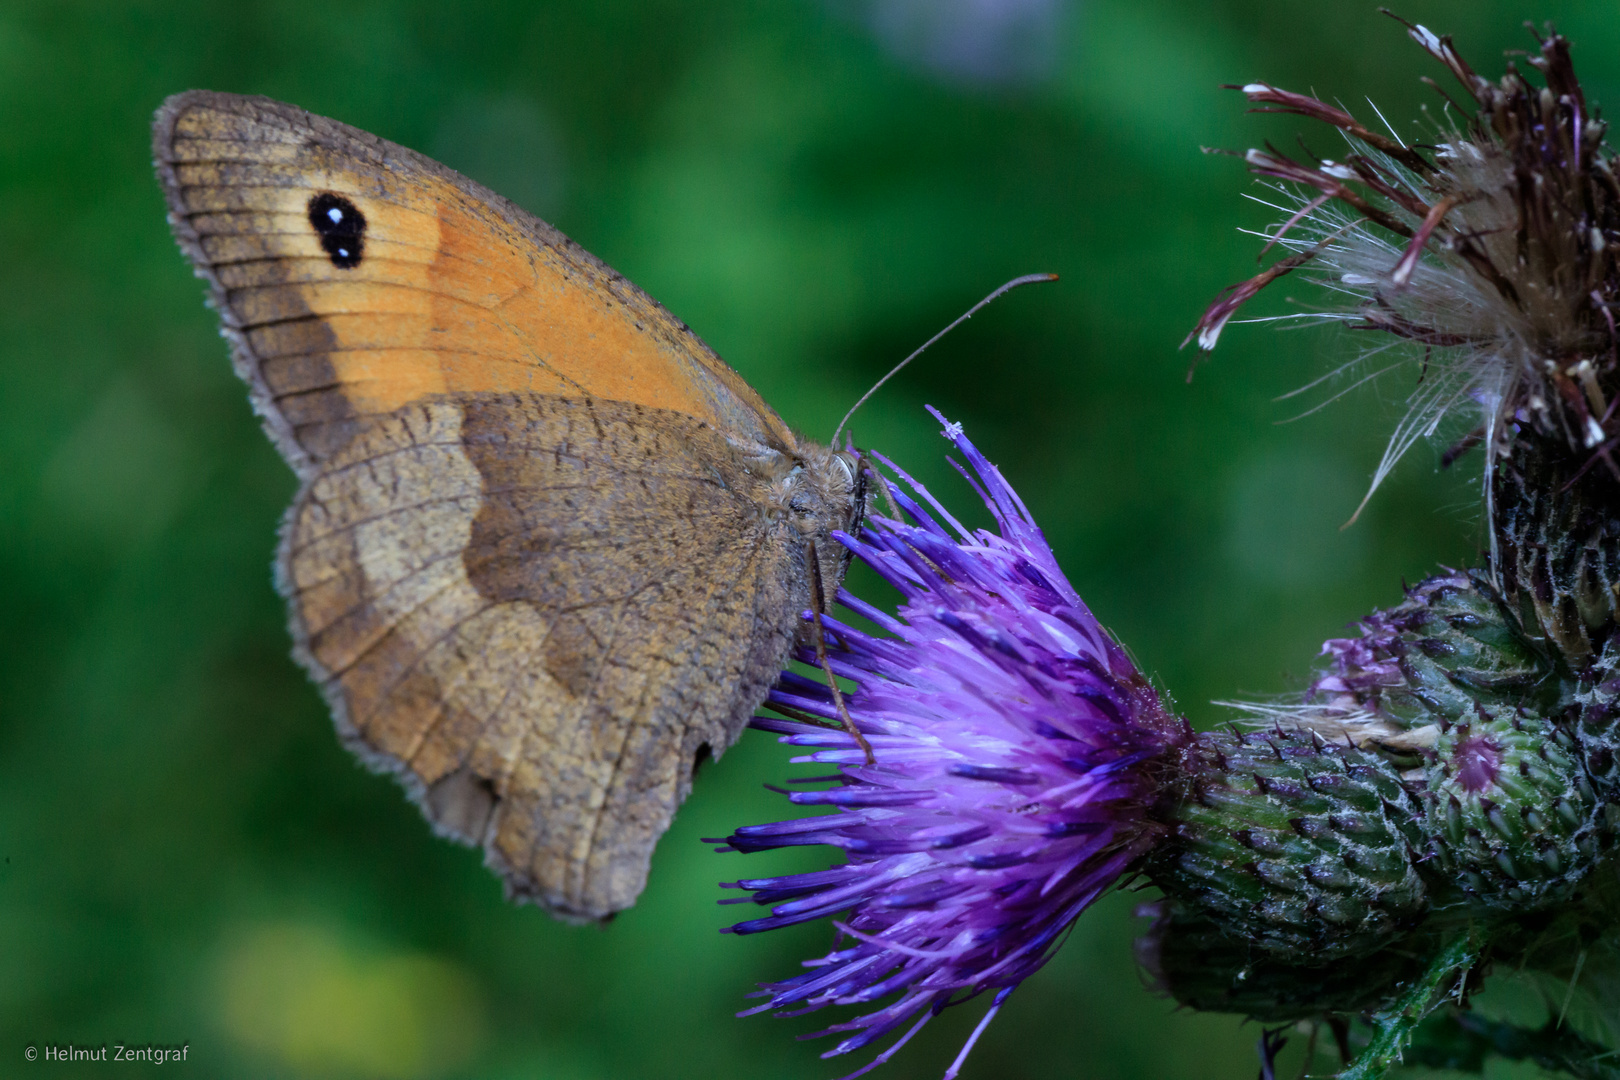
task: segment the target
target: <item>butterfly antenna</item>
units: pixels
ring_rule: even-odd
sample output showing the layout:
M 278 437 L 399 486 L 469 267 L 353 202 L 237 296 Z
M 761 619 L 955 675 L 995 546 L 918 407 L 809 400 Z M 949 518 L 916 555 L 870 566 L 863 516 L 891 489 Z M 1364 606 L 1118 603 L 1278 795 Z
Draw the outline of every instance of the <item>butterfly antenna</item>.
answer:
M 888 381 L 914 359 L 959 325 L 969 319 L 980 310 L 1003 295 L 1018 287 L 1029 284 L 1057 280 L 1059 275 L 1052 273 L 1037 273 L 1022 276 L 1007 282 L 989 294 L 896 365 L 873 385 L 851 408 L 841 421 L 836 430 L 829 445 L 836 446 L 843 430 L 856 411 Z

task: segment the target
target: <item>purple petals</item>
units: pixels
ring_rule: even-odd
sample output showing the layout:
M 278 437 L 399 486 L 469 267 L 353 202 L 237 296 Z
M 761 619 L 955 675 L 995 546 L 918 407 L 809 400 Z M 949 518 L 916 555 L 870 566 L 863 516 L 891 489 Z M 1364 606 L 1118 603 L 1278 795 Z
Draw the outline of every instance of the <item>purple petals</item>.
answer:
M 921 791 L 869 789 L 865 787 L 847 787 L 829 791 L 795 792 L 789 795 L 790 802 L 800 805 L 831 805 L 847 807 L 909 806 L 929 798 L 929 793 Z
M 1025 851 L 969 855 L 965 861 L 967 865 L 983 870 L 1000 869 L 1024 864 L 1035 858 L 1039 852 Z
M 942 850 L 959 847 L 979 841 L 992 835 L 992 830 L 989 826 L 978 825 L 930 840 L 929 847 L 935 850 Z
M 952 764 L 948 771 L 953 775 L 971 779 L 987 781 L 1008 785 L 1020 786 L 1037 782 L 1038 777 L 1020 769 L 966 764 Z
M 821 681 L 786 672 L 767 704 L 800 719 L 756 718 L 754 726 L 811 751 L 803 760 L 843 766 L 826 787 L 790 793 L 792 803 L 837 808 L 823 816 L 739 829 L 723 843 L 738 853 L 817 843 L 842 850 L 847 862 L 817 873 L 733 882 L 771 913 L 729 928 L 747 934 L 839 913 L 844 944 L 789 979 L 762 985 L 766 1008 L 787 1016 L 827 1006 L 892 1001 L 823 1032 L 851 1032 L 827 1054 L 848 1053 L 909 1026 L 871 1065 L 881 1063 L 941 1009 L 994 989 L 996 1003 L 1042 965 L 1068 925 L 1163 835 L 1149 812 L 1166 794 L 1158 763 L 1186 743 L 1188 732 L 1069 586 L 1023 502 L 953 424 L 945 432 L 969 464 L 963 472 L 997 521 L 997 532 L 969 531 L 926 490 L 885 461 L 907 491 L 891 491 L 907 521 L 873 517 L 860 536 L 838 539 L 902 595 L 898 619 L 843 591 L 843 608 L 871 620 L 888 636 L 878 638 L 825 618 L 830 668 L 858 685 L 844 696 L 851 716 L 876 750 L 873 766 L 840 728 L 829 690 Z
M 1500 772 L 1502 755 L 1499 747 L 1486 736 L 1470 736 L 1459 743 L 1453 755 L 1453 764 L 1460 784 L 1466 791 L 1477 793 L 1494 784 Z
M 877 899 L 877 903 L 886 908 L 893 909 L 930 907 L 959 895 L 971 886 L 965 883 L 931 882 L 889 892 Z

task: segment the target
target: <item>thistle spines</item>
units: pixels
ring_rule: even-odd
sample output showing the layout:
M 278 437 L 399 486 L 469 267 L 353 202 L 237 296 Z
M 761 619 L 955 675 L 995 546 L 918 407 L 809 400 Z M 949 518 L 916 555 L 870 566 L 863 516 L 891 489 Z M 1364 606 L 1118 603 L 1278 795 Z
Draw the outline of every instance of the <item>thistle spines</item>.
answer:
M 1554 642 L 1526 630 L 1482 573 L 1447 571 L 1409 588 L 1401 604 L 1362 620 L 1360 638 L 1329 642 L 1330 669 L 1314 682 L 1299 708 L 1274 714 L 1269 729 L 1199 736 L 1190 795 L 1170 812 L 1169 837 L 1149 868 L 1167 897 L 1145 945 L 1160 983 L 1185 1004 L 1278 1019 L 1375 1007 L 1412 956 L 1424 954 L 1460 919 L 1493 923 L 1579 901 L 1620 832 L 1620 644 L 1610 640 L 1577 675 Z
M 1374 951 L 1421 915 L 1426 903 L 1425 885 L 1412 863 L 1423 837 L 1412 824 L 1421 811 L 1393 768 L 1377 754 L 1329 743 L 1310 730 L 1282 727 L 1269 731 L 1199 736 L 1203 768 L 1195 778 L 1193 796 L 1178 806 L 1170 823 L 1173 836 L 1157 858 L 1154 879 L 1169 895 L 1222 931 L 1250 942 L 1259 951 L 1320 962 Z
M 1497 467 L 1495 481 L 1496 503 L 1493 526 L 1504 593 L 1525 624 L 1543 634 L 1574 672 L 1589 667 L 1620 619 L 1620 512 L 1620 480 L 1604 446 L 1581 453 L 1572 452 L 1564 440 L 1523 431 Z
M 1468 717 L 1481 702 L 1504 704 L 1550 692 L 1556 697 L 1557 685 L 1548 679 L 1554 667 L 1538 644 L 1517 630 L 1517 624 L 1484 575 L 1474 571 L 1446 571 L 1409 588 L 1401 604 L 1360 621 L 1361 637 L 1328 641 L 1322 651 L 1331 658 L 1331 667 L 1305 692 L 1306 707 L 1295 714 L 1294 721 L 1361 746 L 1376 744 L 1388 753 L 1412 756 L 1427 748 L 1438 733 Z
M 1571 724 L 1561 717 L 1537 717 L 1513 708 L 1490 711 L 1481 706 L 1475 717 L 1443 732 L 1424 771 L 1423 792 L 1431 874 L 1461 892 L 1456 901 L 1488 909 L 1528 912 L 1569 900 L 1608 842 L 1602 804 L 1587 772 L 1582 749 Z
M 1481 574 L 1448 572 L 1419 584 L 1398 607 L 1363 620 L 1361 640 L 1328 643 L 1338 669 L 1319 680 L 1313 691 L 1339 709 L 1376 717 L 1379 724 L 1363 724 L 1362 744 L 1382 751 L 1407 768 L 1406 783 L 1423 805 L 1423 864 L 1436 904 L 1531 911 L 1568 899 L 1590 868 L 1610 833 L 1585 759 L 1603 760 L 1604 735 L 1581 735 L 1567 654 L 1559 644 L 1526 633 L 1511 607 Z M 1593 716 L 1604 694 L 1597 685 L 1620 690 L 1620 680 L 1589 680 Z
M 1608 815 L 1613 816 L 1620 804 L 1620 642 L 1611 636 L 1588 669 L 1580 674 L 1574 696 L 1574 732 L 1588 777 Z

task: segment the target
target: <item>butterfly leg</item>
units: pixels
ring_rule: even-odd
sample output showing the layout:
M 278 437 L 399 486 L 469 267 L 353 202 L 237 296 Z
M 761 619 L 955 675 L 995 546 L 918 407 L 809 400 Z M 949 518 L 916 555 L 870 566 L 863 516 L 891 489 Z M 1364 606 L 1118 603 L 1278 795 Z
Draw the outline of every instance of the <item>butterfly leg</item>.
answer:
M 808 561 L 812 591 L 812 619 L 814 627 L 814 647 L 818 664 L 825 676 L 836 708 L 843 726 L 863 751 L 868 766 L 876 764 L 874 753 L 869 743 L 856 726 L 848 711 L 835 675 L 831 671 L 826 649 L 822 616 L 825 600 L 818 555 L 814 541 L 809 541 L 808 546 Z

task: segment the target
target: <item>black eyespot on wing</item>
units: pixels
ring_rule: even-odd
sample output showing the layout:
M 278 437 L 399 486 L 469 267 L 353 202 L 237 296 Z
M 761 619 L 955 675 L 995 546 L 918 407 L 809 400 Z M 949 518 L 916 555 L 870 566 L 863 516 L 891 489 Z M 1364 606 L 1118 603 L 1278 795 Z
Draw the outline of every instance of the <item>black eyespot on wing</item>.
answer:
M 308 206 L 308 217 L 333 265 L 341 269 L 349 269 L 358 265 L 362 260 L 366 222 L 364 216 L 348 198 L 329 192 L 324 192 L 311 197 Z

